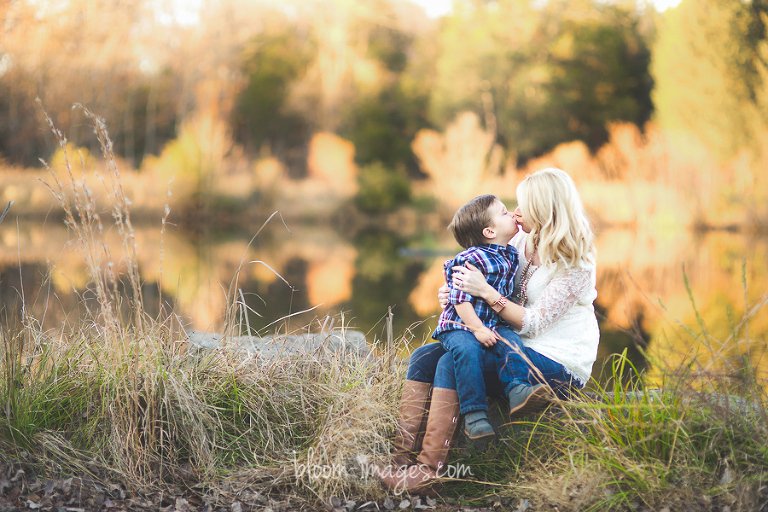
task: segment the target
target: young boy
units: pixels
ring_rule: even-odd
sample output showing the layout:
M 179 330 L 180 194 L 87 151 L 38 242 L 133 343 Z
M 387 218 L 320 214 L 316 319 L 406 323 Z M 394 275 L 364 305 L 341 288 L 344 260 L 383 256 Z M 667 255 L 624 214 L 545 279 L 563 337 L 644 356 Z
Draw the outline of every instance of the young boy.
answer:
M 461 413 L 465 415 L 465 433 L 471 440 L 494 435 L 494 431 L 487 418 L 486 391 L 482 368 L 483 350 L 493 350 L 498 360 L 505 361 L 509 347 L 499 339 L 496 327 L 504 324 L 494 310 L 483 300 L 478 300 L 454 287 L 451 275 L 453 266 L 462 266 L 468 262 L 481 270 L 488 282 L 505 297 L 511 296 L 514 288 L 514 275 L 518 266 L 518 254 L 514 247 L 507 245 L 518 229 L 513 216 L 495 195 L 483 195 L 474 198 L 459 209 L 448 227 L 457 241 L 465 250 L 444 264 L 450 294 L 449 303 L 440 315 L 437 328 L 433 335 L 453 357 Z

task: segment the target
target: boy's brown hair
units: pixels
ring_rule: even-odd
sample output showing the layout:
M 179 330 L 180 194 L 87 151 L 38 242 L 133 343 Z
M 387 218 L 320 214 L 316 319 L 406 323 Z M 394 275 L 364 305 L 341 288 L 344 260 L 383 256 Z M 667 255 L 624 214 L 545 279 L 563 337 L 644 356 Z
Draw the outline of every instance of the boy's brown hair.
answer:
M 494 195 L 488 194 L 475 197 L 458 209 L 448 227 L 453 234 L 457 242 L 465 249 L 475 246 L 480 246 L 487 243 L 483 233 L 483 229 L 491 224 L 491 216 L 490 207 L 499 199 Z

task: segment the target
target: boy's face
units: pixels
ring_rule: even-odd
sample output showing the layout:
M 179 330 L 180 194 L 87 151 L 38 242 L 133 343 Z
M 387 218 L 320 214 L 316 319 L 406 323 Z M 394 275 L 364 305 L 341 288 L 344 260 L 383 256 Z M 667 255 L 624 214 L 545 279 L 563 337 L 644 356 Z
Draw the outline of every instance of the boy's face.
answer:
M 506 244 L 518 231 L 518 227 L 513 214 L 507 210 L 506 206 L 501 201 L 496 201 L 490 206 L 491 216 L 491 221 L 489 227 L 494 234 L 498 243 Z M 485 229 L 484 234 L 490 233 Z

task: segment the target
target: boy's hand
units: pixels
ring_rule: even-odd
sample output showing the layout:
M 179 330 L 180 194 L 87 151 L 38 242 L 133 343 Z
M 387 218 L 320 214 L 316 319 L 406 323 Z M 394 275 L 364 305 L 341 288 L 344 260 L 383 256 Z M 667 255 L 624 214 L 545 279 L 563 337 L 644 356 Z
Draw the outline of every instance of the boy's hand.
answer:
M 491 347 L 496 344 L 497 340 L 499 339 L 499 335 L 487 327 L 483 326 L 471 330 L 472 331 L 477 340 L 485 347 Z

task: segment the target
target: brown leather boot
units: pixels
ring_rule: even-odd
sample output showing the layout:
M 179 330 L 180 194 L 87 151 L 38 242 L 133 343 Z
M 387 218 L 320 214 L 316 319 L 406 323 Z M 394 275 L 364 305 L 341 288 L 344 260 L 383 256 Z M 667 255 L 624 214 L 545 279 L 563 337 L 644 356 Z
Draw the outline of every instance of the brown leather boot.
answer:
M 404 492 L 415 494 L 435 495 L 439 487 L 439 480 L 447 462 L 450 450 L 454 445 L 458 435 L 458 423 L 460 411 L 457 391 L 443 388 L 433 388 L 432 396 L 426 430 L 422 444 L 422 448 L 416 460 L 416 464 L 411 466 L 393 471 L 379 473 L 379 477 L 387 487 L 399 493 Z
M 401 399 L 397 433 L 393 443 L 393 461 L 396 467 L 407 466 L 414 464 L 417 456 L 421 449 L 421 444 L 425 431 L 430 403 L 432 384 L 409 380 L 405 380 Z

